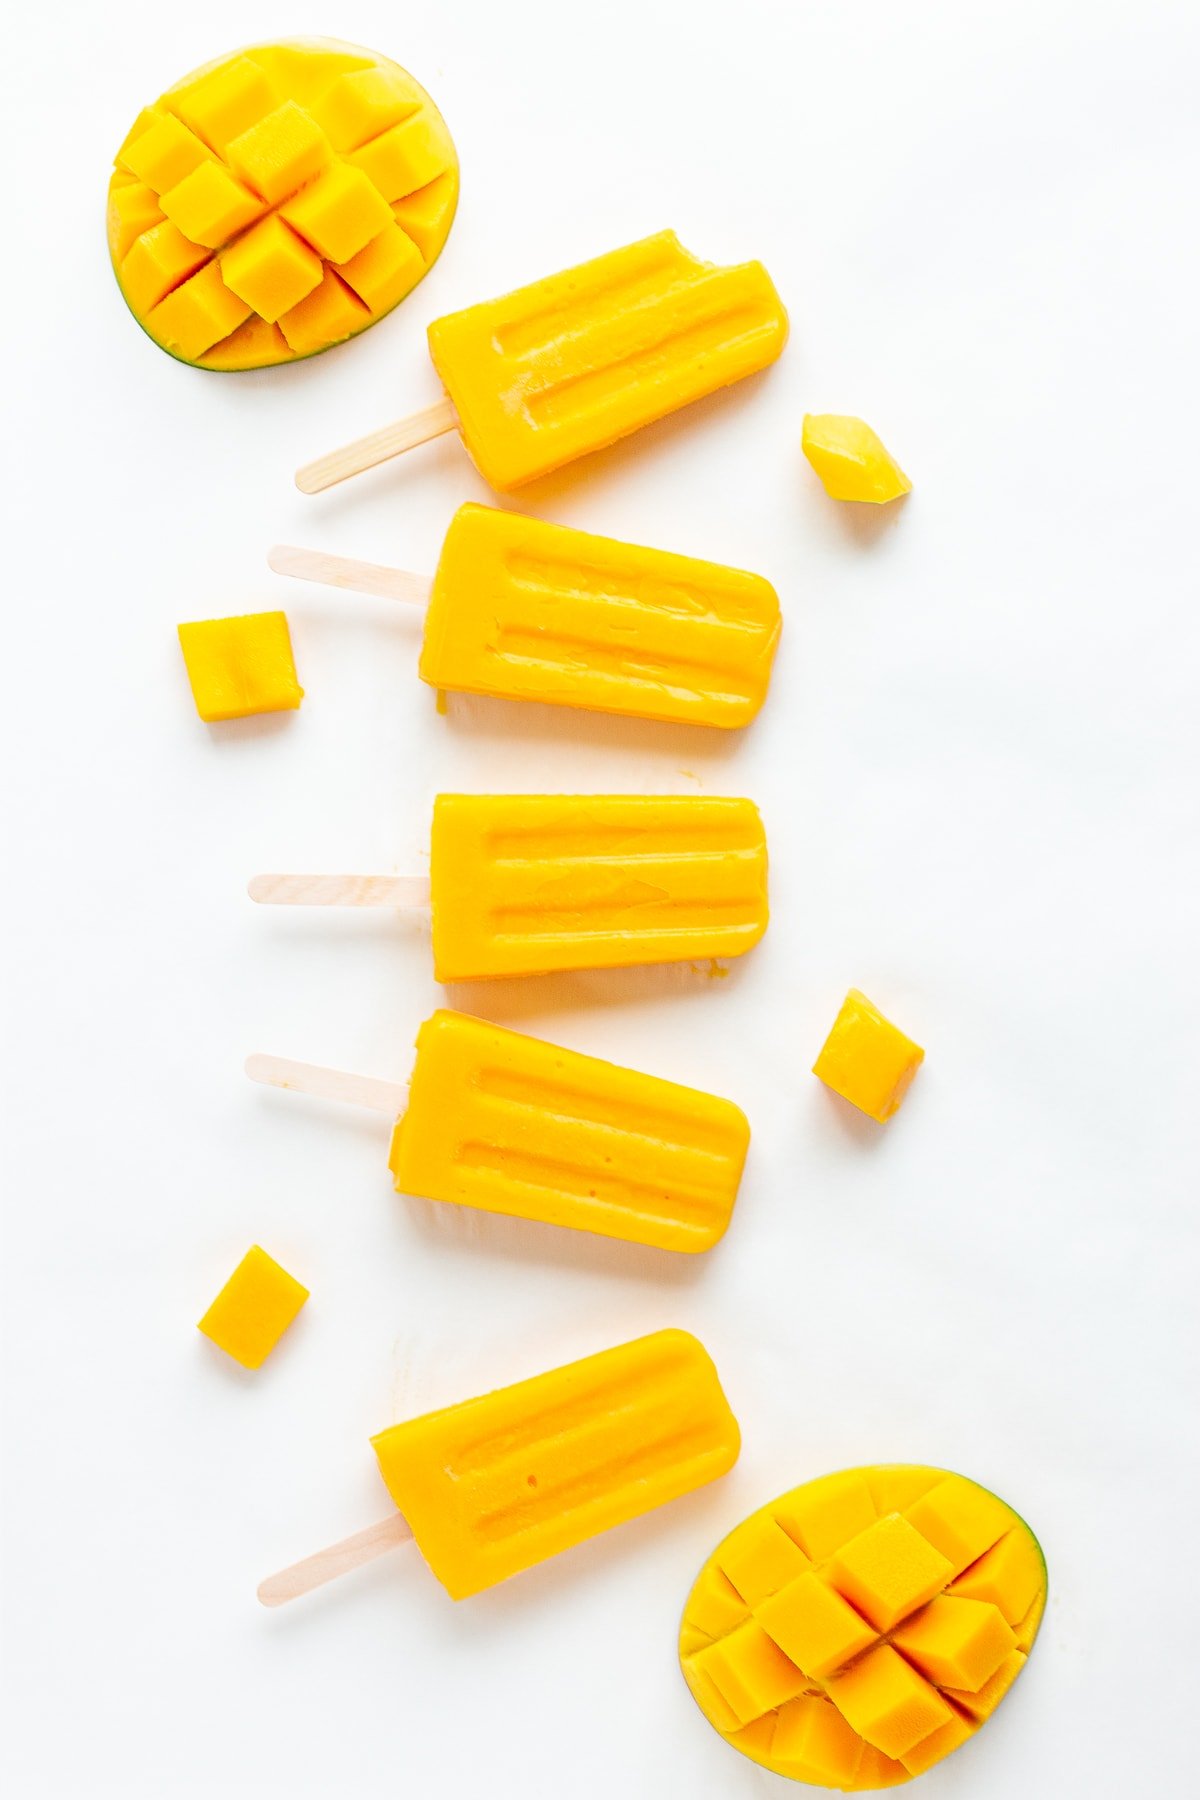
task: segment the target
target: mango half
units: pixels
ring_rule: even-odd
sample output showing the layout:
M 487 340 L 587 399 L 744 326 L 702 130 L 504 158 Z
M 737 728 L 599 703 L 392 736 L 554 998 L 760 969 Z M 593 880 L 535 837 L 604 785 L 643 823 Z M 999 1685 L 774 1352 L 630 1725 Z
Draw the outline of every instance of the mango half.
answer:
M 716 1730 L 741 1752 L 779 1775 L 853 1793 L 900 1784 L 942 1760 L 983 1726 L 1023 1669 L 1040 1624 L 1048 1590 L 1044 1557 L 1029 1527 L 1003 1500 L 963 1476 L 918 1465 L 880 1465 L 833 1474 L 793 1489 L 749 1517 L 725 1539 L 702 1569 L 685 1606 L 679 1646 L 683 1674 L 697 1703 Z
M 458 161 L 450 134 L 430 97 L 403 68 L 371 51 L 332 40 L 304 39 L 255 46 L 206 65 L 181 80 L 139 115 L 118 152 L 108 191 L 108 244 L 119 287 L 136 320 L 160 347 L 179 360 L 207 369 L 244 370 L 306 358 L 363 331 L 397 305 L 436 262 L 452 223 L 458 196 Z

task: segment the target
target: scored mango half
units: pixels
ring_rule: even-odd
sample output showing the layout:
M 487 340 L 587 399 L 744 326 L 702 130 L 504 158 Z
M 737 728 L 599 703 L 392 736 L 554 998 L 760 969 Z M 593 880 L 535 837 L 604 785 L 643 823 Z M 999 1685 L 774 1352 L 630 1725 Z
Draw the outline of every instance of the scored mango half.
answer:
M 746 1756 L 785 1777 L 849 1793 L 899 1785 L 944 1759 L 984 1725 L 1024 1668 L 1044 1611 L 1048 1581 L 1041 1548 L 1024 1520 L 995 1495 L 959 1474 L 916 1465 L 880 1465 L 833 1474 L 798 1487 L 751 1515 L 728 1536 L 705 1564 L 686 1603 L 679 1643 L 682 1670 L 696 1702 L 717 1731 Z
M 311 356 L 368 328 L 405 298 L 437 260 L 453 221 L 459 185 L 457 153 L 444 122 L 426 91 L 400 66 L 365 49 L 331 40 L 305 39 L 254 46 L 196 69 L 141 113 L 118 151 L 108 194 L 108 243 L 117 281 L 132 313 L 156 344 L 181 361 L 223 371 L 252 369 Z

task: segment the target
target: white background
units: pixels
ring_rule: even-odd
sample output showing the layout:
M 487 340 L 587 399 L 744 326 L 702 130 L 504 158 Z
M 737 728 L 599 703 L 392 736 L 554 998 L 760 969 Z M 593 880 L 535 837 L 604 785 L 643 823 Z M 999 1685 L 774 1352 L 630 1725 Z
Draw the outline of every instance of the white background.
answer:
M 18 1800 L 521 1796 L 783 1797 L 791 1790 L 726 1749 L 691 1704 L 674 1663 L 675 1620 L 698 1564 L 743 1514 L 799 1480 L 861 1460 L 932 1460 L 993 1485 L 1031 1520 L 1048 1552 L 1053 1596 L 1032 1667 L 987 1733 L 923 1780 L 928 1797 L 1181 1795 L 1194 1779 L 1195 1448 L 1196 736 L 1196 10 L 1187 0 L 669 4 L 633 0 L 283 7 L 217 0 L 199 7 L 33 6 L 8 28 L 4 394 L 10 427 L 3 703 L 11 1165 L 4 1278 L 7 1718 L 0 1757 Z M 404 1079 L 416 1026 L 438 1002 L 425 935 L 389 916 L 256 911 L 243 892 L 256 868 L 421 869 L 437 788 L 749 793 L 771 835 L 773 923 L 764 945 L 719 981 L 689 969 L 456 989 L 448 999 L 495 1020 L 736 1097 L 753 1117 L 753 1155 L 732 1230 L 714 1255 L 688 1261 L 392 1195 L 383 1121 L 251 1087 L 239 1071 L 254 1048 Z M 263 556 L 277 538 L 430 570 L 452 508 L 488 496 L 455 438 L 316 501 L 292 489 L 294 465 L 437 394 L 422 340 L 428 319 L 668 225 L 708 259 L 763 258 L 790 308 L 793 338 L 777 369 L 521 496 L 548 518 L 763 570 L 780 588 L 787 620 L 769 707 L 738 738 L 459 698 L 442 719 L 416 677 L 417 627 L 399 609 L 273 578 Z M 108 160 L 140 105 L 196 63 L 258 37 L 323 30 L 380 48 L 427 82 L 459 142 L 464 198 L 447 250 L 427 283 L 369 336 L 300 367 L 235 378 L 191 371 L 162 356 L 124 313 L 101 233 Z M 367 1436 L 393 1421 L 669 1323 L 703 1336 L 745 1430 L 742 1462 L 723 1483 L 457 1608 L 410 1551 L 274 1616 L 255 1605 L 259 1576 L 387 1511 Z M 210 729 L 194 716 L 175 621 L 286 605 L 307 697 L 300 714 Z M 929 1050 L 901 1116 L 881 1130 L 840 1104 L 807 1073 L 846 987 L 857 983 Z M 246 1376 L 203 1341 L 193 1323 L 252 1240 L 312 1287 L 303 1317 L 260 1373 Z M 826 501 L 797 447 L 805 409 L 864 414 L 915 480 L 906 505 L 870 515 Z

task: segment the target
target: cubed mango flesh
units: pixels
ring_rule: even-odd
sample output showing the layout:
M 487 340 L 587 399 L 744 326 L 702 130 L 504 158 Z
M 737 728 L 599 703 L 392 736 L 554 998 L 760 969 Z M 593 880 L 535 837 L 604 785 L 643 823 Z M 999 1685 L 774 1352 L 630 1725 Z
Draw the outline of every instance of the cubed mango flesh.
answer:
M 259 1246 L 252 1246 L 197 1324 L 200 1331 L 246 1369 L 258 1370 L 309 1297 L 309 1290 L 285 1270 Z
M 829 495 L 834 499 L 881 504 L 887 503 L 911 491 L 911 483 L 868 424 L 855 417 L 835 415 L 805 415 L 801 447 Z
M 813 1073 L 837 1093 L 879 1123 L 887 1122 L 898 1110 L 926 1052 L 886 1019 L 864 994 L 853 988 L 847 995 L 827 1039 L 813 1067 Z
M 197 711 L 202 721 L 213 722 L 298 708 L 304 693 L 297 680 L 286 616 L 281 611 L 179 624 L 178 634 Z
M 701 1711 L 735 1749 L 774 1772 L 808 1784 L 857 1792 L 899 1785 L 944 1759 L 981 1728 L 1022 1670 L 1046 1600 L 1046 1568 L 1036 1541 L 1020 1517 L 990 1492 L 961 1476 L 914 1465 L 881 1465 L 822 1478 L 782 1496 L 740 1524 L 705 1563 L 685 1609 L 679 1640 L 683 1674 Z M 780 1586 L 775 1577 L 790 1563 L 784 1541 L 802 1549 L 809 1563 Z M 981 1542 L 988 1546 L 956 1576 L 960 1560 Z M 1006 1618 L 999 1597 L 1011 1611 L 1025 1605 L 1020 1625 Z M 1029 1597 L 1029 1567 L 1036 1569 L 1036 1592 Z M 748 1601 L 738 1579 L 760 1598 Z
M 109 191 L 108 240 L 117 280 L 131 311 L 153 339 L 178 359 L 216 370 L 254 368 L 314 354 L 366 329 L 400 302 L 420 281 L 441 252 L 458 201 L 458 164 L 453 142 L 429 96 L 402 68 L 370 52 L 320 38 L 260 45 L 197 70 L 142 111 L 119 149 Z M 209 305 L 218 277 L 226 283 L 235 301 Z M 195 292 L 169 305 L 175 290 L 204 270 Z M 220 320 L 227 329 L 214 339 L 209 328 Z M 407 208 L 411 229 L 394 209 Z

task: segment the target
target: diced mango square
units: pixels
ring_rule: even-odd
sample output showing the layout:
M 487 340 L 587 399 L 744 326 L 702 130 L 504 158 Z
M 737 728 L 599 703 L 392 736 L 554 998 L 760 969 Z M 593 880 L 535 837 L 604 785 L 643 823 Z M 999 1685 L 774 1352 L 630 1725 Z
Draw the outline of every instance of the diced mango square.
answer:
M 989 1602 L 940 1595 L 907 1621 L 893 1636 L 894 1646 L 928 1679 L 939 1686 L 977 1692 L 1015 1647 L 1014 1634 L 997 1607 Z
M 781 1773 L 799 1780 L 815 1780 L 833 1787 L 848 1788 L 853 1781 L 862 1759 L 864 1746 L 861 1738 L 845 1721 L 835 1706 L 827 1699 L 807 1695 L 787 1704 L 779 1711 L 771 1747 L 772 1765 Z
M 943 1478 L 940 1473 L 927 1468 L 902 1465 L 881 1465 L 868 1473 L 868 1481 L 877 1512 L 881 1516 L 897 1511 L 903 1512 Z
M 692 1591 L 688 1605 L 688 1620 L 710 1639 L 726 1634 L 747 1620 L 747 1606 L 725 1574 L 713 1563 L 708 1563 Z
M 813 1560 L 822 1561 L 850 1539 L 865 1530 L 878 1517 L 867 1479 L 860 1471 L 852 1471 L 831 1476 L 807 1485 L 775 1508 L 775 1516 Z
M 958 1576 L 996 1542 L 1012 1526 L 1013 1516 L 1009 1509 L 993 1494 L 960 1476 L 950 1475 L 908 1508 L 905 1515 L 911 1524 L 952 1563 L 954 1576 Z
M 700 1706 L 717 1730 L 732 1735 L 741 1729 L 739 1718 L 711 1677 L 699 1663 L 699 1658 L 708 1654 L 708 1649 L 702 1649 L 692 1654 L 685 1654 L 681 1664 L 687 1684 Z
M 156 105 L 141 110 L 119 147 L 115 160 L 118 168 L 129 171 L 127 155 L 132 146 L 140 140 L 163 115 Z
M 164 219 L 140 235 L 133 243 L 121 265 L 120 272 L 121 284 L 130 303 L 139 313 L 146 314 L 163 299 L 165 295 L 210 259 L 208 249 L 193 244 L 168 220 Z
M 716 1687 L 742 1726 L 800 1694 L 807 1684 L 803 1674 L 752 1618 L 730 1634 L 696 1654 L 691 1661 Z
M 802 449 L 830 497 L 840 500 L 885 504 L 911 491 L 912 484 L 873 430 L 858 417 L 835 415 L 805 415 L 802 431 Z
M 198 714 L 206 723 L 263 713 L 298 709 L 304 693 L 297 680 L 286 616 L 281 611 L 179 624 L 178 633 Z
M 297 305 L 280 316 L 278 324 L 291 350 L 300 355 L 334 344 L 370 323 L 370 313 L 331 270 L 327 269 L 320 284 Z
M 252 1246 L 205 1313 L 197 1326 L 211 1341 L 247 1369 L 259 1369 L 309 1297 L 309 1291 L 258 1246 Z
M 211 262 L 165 297 L 147 316 L 146 325 L 152 336 L 173 354 L 191 361 L 232 333 L 250 313 L 250 307 L 226 286 L 216 263 Z
M 881 1645 L 827 1684 L 830 1697 L 854 1730 L 889 1758 L 898 1759 L 950 1719 L 951 1710 L 937 1692 L 888 1645 Z
M 1010 1530 L 956 1579 L 949 1590 L 952 1594 L 990 1602 L 998 1608 L 1010 1626 L 1016 1626 L 1022 1621 L 1038 1594 L 1044 1578 L 1044 1567 L 1029 1533 L 1021 1527 Z
M 951 1718 L 927 1737 L 904 1754 L 900 1760 L 909 1774 L 914 1776 L 924 1772 L 962 1745 L 977 1729 L 976 1724 L 953 1710 Z
M 324 274 L 321 259 L 297 237 L 277 214 L 271 214 L 230 246 L 221 256 L 221 271 L 226 284 L 267 322 L 274 322 L 293 308 L 319 285 Z
M 825 1679 L 869 1647 L 879 1634 L 848 1602 L 814 1572 L 802 1574 L 755 1607 L 755 1617 L 774 1642 L 810 1677 Z
M 452 167 L 424 187 L 393 203 L 391 210 L 396 221 L 417 246 L 426 263 L 435 254 L 444 232 L 445 211 L 457 201 L 458 170 Z
M 356 149 L 417 111 L 420 105 L 420 96 L 413 83 L 406 82 L 399 71 L 374 67 L 350 71 L 342 75 L 313 104 L 313 110 L 336 151 L 344 152 Z
M 278 204 L 322 169 L 332 157 L 331 145 L 315 119 L 294 101 L 286 101 L 228 144 L 227 159 L 237 176 L 272 205 Z
M 909 1775 L 902 1761 L 886 1756 L 874 1746 L 866 1745 L 856 1775 L 856 1786 L 862 1791 L 879 1789 L 902 1784 L 908 1781 Z
M 851 989 L 813 1068 L 813 1073 L 845 1099 L 882 1124 L 896 1113 L 924 1057 L 925 1051 L 890 1023 L 860 991 Z
M 197 167 L 179 183 L 162 195 L 162 210 L 193 243 L 217 249 L 264 212 L 264 203 L 215 160 L 209 159 Z
M 275 95 L 265 71 L 248 57 L 242 56 L 166 95 L 166 101 L 218 154 L 225 155 L 230 143 L 273 109 L 276 103 Z
M 954 1572 L 951 1563 L 900 1514 L 887 1515 L 841 1548 L 832 1559 L 828 1576 L 835 1588 L 880 1631 L 887 1632 L 942 1590 Z
M 387 227 L 395 225 L 389 207 L 367 176 L 346 162 L 335 161 L 280 208 L 286 221 L 325 258 L 336 263 L 346 263 Z
M 160 194 L 174 187 L 202 163 L 211 160 L 209 148 L 172 114 L 164 113 L 156 118 L 145 133 L 122 154 L 122 162 L 143 182 Z
M 153 189 L 140 181 L 132 180 L 126 184 L 110 188 L 108 203 L 108 235 L 110 250 L 115 262 L 120 263 L 141 234 L 162 220 L 163 214 Z
M 945 1694 L 967 1715 L 980 1722 L 988 1718 L 1009 1691 L 1027 1660 L 1027 1654 L 1019 1649 L 1014 1649 L 984 1685 L 975 1693 L 948 1687 Z
M 367 174 L 386 202 L 396 201 L 425 186 L 447 169 L 453 159 L 453 150 L 444 127 L 439 120 L 424 114 L 418 114 L 384 132 L 351 154 L 349 160 Z
M 728 1579 L 748 1606 L 754 1607 L 810 1566 L 809 1559 L 770 1515 L 758 1514 L 736 1532 L 719 1553 L 720 1565 Z
M 337 265 L 337 272 L 373 313 L 380 313 L 393 305 L 419 281 L 424 271 L 423 257 L 411 239 L 390 217 L 387 226 L 351 259 Z

